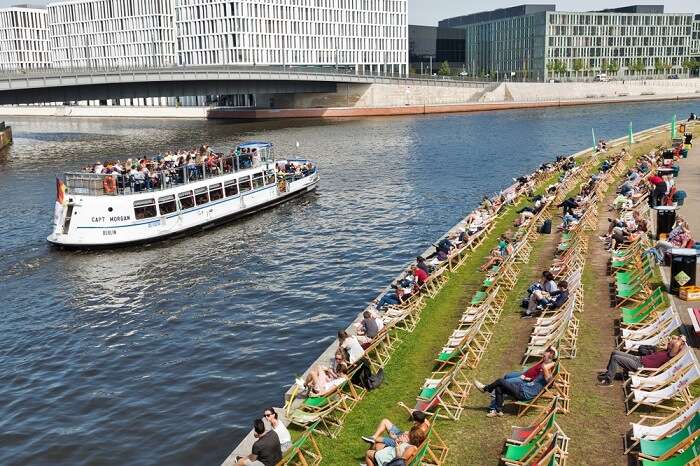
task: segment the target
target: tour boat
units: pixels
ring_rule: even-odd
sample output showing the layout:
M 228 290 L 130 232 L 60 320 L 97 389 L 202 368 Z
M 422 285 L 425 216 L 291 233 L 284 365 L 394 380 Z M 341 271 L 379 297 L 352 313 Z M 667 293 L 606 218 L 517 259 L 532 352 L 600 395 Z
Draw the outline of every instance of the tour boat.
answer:
M 229 156 L 220 156 L 213 162 L 182 165 L 152 173 L 146 179 L 137 172 L 119 174 L 66 173 L 63 180 L 57 179 L 57 198 L 55 206 L 53 232 L 46 239 L 54 245 L 71 248 L 86 248 L 109 247 L 138 243 L 147 243 L 180 235 L 191 230 L 208 228 L 281 203 L 315 189 L 319 181 L 319 174 L 315 163 L 305 159 L 274 159 L 271 142 L 248 142 L 238 146 Z

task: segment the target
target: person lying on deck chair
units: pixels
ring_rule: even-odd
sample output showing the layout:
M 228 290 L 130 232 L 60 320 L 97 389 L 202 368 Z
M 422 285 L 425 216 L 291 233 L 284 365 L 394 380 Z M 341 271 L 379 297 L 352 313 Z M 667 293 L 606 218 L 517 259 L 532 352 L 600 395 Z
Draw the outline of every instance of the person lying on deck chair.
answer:
M 418 448 L 425 440 L 425 436 L 419 428 L 415 426 L 406 434 L 404 434 L 398 438 L 394 446 L 386 446 L 378 450 L 370 449 L 366 452 L 365 461 L 366 466 L 383 466 L 387 465 L 397 458 L 404 459 L 404 464 L 408 464 L 417 452 Z
M 524 371 L 509 372 L 502 377 L 487 385 L 486 385 L 475 379 L 474 384 L 477 389 L 492 396 L 492 401 L 489 407 L 488 417 L 503 416 L 502 410 L 504 401 L 504 396 L 507 395 L 519 401 L 527 401 L 533 399 L 543 390 L 547 383 L 551 380 L 558 356 L 556 348 L 550 347 L 545 350 L 541 360 L 530 368 Z
M 685 345 L 685 338 L 674 334 L 670 338 L 665 348 L 642 355 L 635 355 L 616 350 L 612 352 L 606 370 L 602 371 L 598 374 L 598 386 L 612 386 L 615 378 L 620 369 L 625 375 L 630 371 L 634 372 L 642 368 L 658 368 L 674 357 L 682 350 Z M 640 348 L 648 350 L 651 348 Z
M 260 419 L 254 420 L 254 434 L 257 439 L 252 446 L 252 453 L 246 457 L 238 459 L 236 466 L 242 466 L 246 465 L 253 466 L 275 466 L 282 458 L 282 453 L 279 438 L 276 432 L 272 430 L 266 432 L 264 422 Z
M 313 396 L 325 396 L 335 390 L 338 386 L 343 384 L 347 379 L 344 372 L 346 366 L 338 364 L 335 371 L 322 365 L 315 366 L 311 368 L 305 381 L 306 385 L 310 390 Z
M 568 283 L 564 280 L 562 280 L 557 283 L 557 289 L 550 292 L 543 290 L 534 290 L 530 296 L 528 304 L 528 308 L 524 311 L 523 316 L 525 318 L 531 317 L 547 309 L 558 309 L 569 299 Z
M 395 447 L 399 440 L 404 442 L 408 440 L 408 434 L 403 431 L 389 420 L 385 418 L 378 424 L 373 436 L 363 436 L 362 439 L 372 445 L 372 449 L 377 451 L 382 450 L 385 446 Z M 409 410 L 413 424 L 412 429 L 417 429 L 424 437 L 427 436 L 431 424 L 424 412 L 417 410 Z
M 492 250 L 486 262 L 480 266 L 480 271 L 484 272 L 488 271 L 492 267 L 500 264 L 504 261 L 505 257 L 501 252 L 501 250 L 498 246 Z M 510 246 L 510 251 L 512 251 L 512 246 L 508 245 L 506 241 L 507 247 Z

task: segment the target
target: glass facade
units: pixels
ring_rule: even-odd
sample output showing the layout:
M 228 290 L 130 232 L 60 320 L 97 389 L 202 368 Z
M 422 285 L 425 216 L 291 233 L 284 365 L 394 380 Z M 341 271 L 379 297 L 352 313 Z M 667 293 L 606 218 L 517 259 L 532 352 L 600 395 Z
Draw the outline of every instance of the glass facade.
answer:
M 428 26 L 409 25 L 409 63 L 413 73 L 418 74 L 430 74 L 432 65 L 432 72 L 436 72 L 442 62 L 447 61 L 454 71 L 462 71 L 465 67 L 465 30 L 453 28 L 444 28 Z
M 517 7 L 448 19 L 439 23 L 465 30 L 466 69 L 478 75 L 494 77 L 510 76 L 514 79 L 538 80 L 559 79 L 590 79 L 602 73 L 623 79 L 642 77 L 688 74 L 683 65 L 689 58 L 697 55 L 700 44 L 700 15 L 684 14 L 664 14 L 662 6 L 635 6 L 596 12 L 557 12 L 552 5 L 523 5 Z

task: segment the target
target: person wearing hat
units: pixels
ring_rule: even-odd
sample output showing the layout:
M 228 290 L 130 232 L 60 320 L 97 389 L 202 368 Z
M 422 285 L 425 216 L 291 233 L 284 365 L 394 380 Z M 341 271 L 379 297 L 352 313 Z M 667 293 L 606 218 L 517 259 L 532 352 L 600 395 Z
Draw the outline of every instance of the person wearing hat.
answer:
M 558 355 L 557 349 L 551 346 L 545 350 L 541 360 L 525 371 L 510 372 L 490 384 L 486 385 L 476 380 L 474 382 L 475 387 L 482 392 L 491 394 L 492 399 L 487 417 L 503 416 L 504 395 L 507 395 L 518 401 L 527 401 L 536 397 L 552 379 Z

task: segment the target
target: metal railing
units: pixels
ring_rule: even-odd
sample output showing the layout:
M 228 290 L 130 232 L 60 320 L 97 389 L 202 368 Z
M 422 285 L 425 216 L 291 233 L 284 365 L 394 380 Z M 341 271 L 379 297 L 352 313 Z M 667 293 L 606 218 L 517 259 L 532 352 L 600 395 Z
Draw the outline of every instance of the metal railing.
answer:
M 386 73 L 369 74 L 358 72 L 353 68 L 343 68 L 304 66 L 253 66 L 231 65 L 202 65 L 194 66 L 140 67 L 130 67 L 126 66 L 114 67 L 72 68 L 45 68 L 25 70 L 0 70 L 0 81 L 8 82 L 35 79 L 59 78 L 60 79 L 114 75 L 119 76 L 133 76 L 137 74 L 144 74 L 160 76 L 172 76 L 178 74 L 244 73 L 256 75 L 260 78 L 279 79 L 280 75 L 303 77 L 322 77 L 332 79 L 338 78 L 381 82 L 381 81 L 440 84 L 467 85 L 475 87 L 481 87 L 488 84 L 482 81 L 476 81 L 459 77 L 454 77 L 419 75 L 405 75 Z
M 245 181 L 253 188 L 246 189 L 244 185 L 238 186 L 236 179 L 228 180 L 223 188 L 232 188 L 236 185 L 236 192 L 243 191 L 256 188 L 258 174 L 264 185 L 269 184 L 269 177 L 274 177 L 278 175 L 276 165 L 269 166 L 276 161 L 270 158 L 262 158 L 258 161 L 241 155 L 219 157 L 216 164 L 204 162 L 199 164 L 193 163 L 180 166 L 162 169 L 146 175 L 142 172 L 131 174 L 127 172 L 118 173 L 100 174 L 85 172 L 68 172 L 64 176 L 68 194 L 79 195 L 101 196 L 106 195 L 110 196 L 127 195 L 138 193 L 159 191 L 200 181 L 217 178 L 251 168 L 255 168 L 267 165 L 264 172 L 257 173 Z M 290 172 L 285 166 L 284 177 L 287 182 L 303 178 L 316 172 L 316 166 L 312 165 L 311 169 L 307 166 Z

